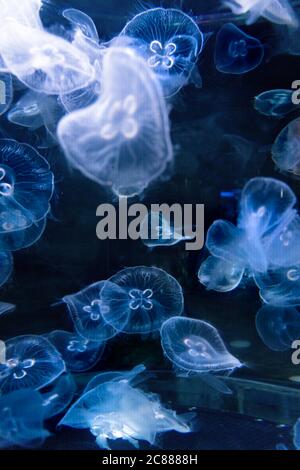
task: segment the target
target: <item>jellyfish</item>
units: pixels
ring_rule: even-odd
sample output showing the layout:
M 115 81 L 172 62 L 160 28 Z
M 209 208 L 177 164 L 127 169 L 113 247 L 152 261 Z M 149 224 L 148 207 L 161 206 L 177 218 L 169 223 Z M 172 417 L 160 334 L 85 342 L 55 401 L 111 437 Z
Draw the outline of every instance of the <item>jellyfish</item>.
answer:
M 294 111 L 298 106 L 292 103 L 293 90 L 285 89 L 277 89 L 273 90 L 269 90 L 262 93 L 255 97 L 254 106 L 259 113 L 267 116 L 274 117 L 279 119 Z
M 0 251 L 0 286 L 4 285 L 10 277 L 12 273 L 13 267 L 13 259 L 11 253 L 6 251 Z
M 84 88 L 67 94 L 62 94 L 60 97 L 60 102 L 67 113 L 71 113 L 74 111 L 91 106 L 91 105 L 95 104 L 99 97 L 101 89 L 100 82 L 95 81 L 88 85 Z
M 290 173 L 298 177 L 300 176 L 300 118 L 296 118 L 296 119 L 292 121 L 280 132 L 275 141 L 272 148 L 272 158 L 276 165 L 282 172 L 286 173 Z
M 258 67 L 262 62 L 264 55 L 264 49 L 259 40 L 247 34 L 233 24 L 229 23 L 223 26 L 217 34 L 215 52 L 215 64 L 218 71 L 223 73 L 234 74 L 244 74 Z
M 58 425 L 81 429 L 89 428 L 91 432 L 96 438 L 97 445 L 101 448 L 110 449 L 110 441 L 121 439 L 125 440 L 135 447 L 139 447 L 139 441 L 143 440 L 153 445 L 159 433 L 174 430 L 178 432 L 191 432 L 191 428 L 184 422 L 182 417 L 177 417 L 176 413 L 165 409 L 160 403 L 159 398 L 151 394 L 147 394 L 125 382 L 115 382 L 114 381 L 104 383 L 83 394 L 81 398 L 73 405 Z
M 204 285 L 208 290 L 212 290 L 220 292 L 228 292 L 234 290 L 240 284 L 245 272 L 245 269 L 243 265 L 235 264 L 232 262 L 213 256 L 209 256 L 201 265 L 198 274 L 199 282 Z
M 48 95 L 58 95 L 71 92 L 84 87 L 94 79 L 94 69 L 90 63 L 89 58 L 81 51 L 69 42 L 44 30 L 39 30 L 20 25 L 9 19 L 5 24 L 1 26 L 1 36 L 0 53 L 7 69 L 29 88 L 39 93 L 44 93 Z
M 144 244 L 149 248 L 153 248 L 161 246 L 173 246 L 185 240 L 189 240 L 193 237 L 183 234 L 183 227 L 174 227 L 174 224 L 170 221 L 167 220 L 161 212 L 157 212 L 151 211 L 144 219 L 141 225 L 141 233 L 144 234 L 142 239 Z
M 223 342 L 217 330 L 211 325 L 203 321 L 184 317 L 174 317 L 167 320 L 161 327 L 161 342 L 163 350 L 168 359 L 172 362 L 178 372 L 183 375 L 198 374 L 203 374 L 213 372 L 231 371 L 242 366 L 241 362 L 237 358 L 230 354 Z
M 143 12 L 137 15 L 130 21 L 126 25 L 121 34 L 134 40 L 132 45 L 147 62 L 148 66 L 152 69 L 158 78 L 162 86 L 165 96 L 169 97 L 178 92 L 181 88 L 187 84 L 195 67 L 197 59 L 202 50 L 204 41 L 203 35 L 198 26 L 191 17 L 179 10 L 175 9 L 154 8 Z
M 300 450 L 300 417 L 295 424 L 293 428 L 293 441 L 294 445 L 297 450 Z
M 123 371 L 103 372 L 93 377 L 89 382 L 84 391 L 85 393 L 107 382 L 117 382 L 128 383 L 133 386 L 135 386 L 145 380 L 145 378 L 140 376 L 146 371 L 146 367 L 142 364 L 135 366 L 131 371 Z
M 28 388 L 38 390 L 48 385 L 60 376 L 65 370 L 65 365 L 59 353 L 49 341 L 41 336 L 28 335 L 14 338 L 6 341 L 6 359 L 4 363 L 0 365 L 0 393 L 5 394 L 16 390 Z
M 76 389 L 76 384 L 71 374 L 65 374 L 61 376 L 47 388 L 48 390 L 44 392 L 42 391 L 40 392 L 42 396 L 43 400 L 42 407 L 43 405 L 45 419 L 49 419 L 62 413 L 71 403 L 75 395 Z
M 45 219 L 50 209 L 50 201 L 52 197 L 54 186 L 54 177 L 51 171 L 48 163 L 37 151 L 27 144 L 20 144 L 15 141 L 3 138 L 0 142 L 0 244 L 3 249 L 14 251 L 29 246 L 39 238 L 45 227 Z
M 294 340 L 299 338 L 300 324 L 300 314 L 296 308 L 290 307 L 279 307 L 268 305 L 264 305 L 258 312 L 256 316 L 256 328 L 260 337 L 266 346 L 272 350 L 277 351 L 282 351 L 289 350 Z
M 290 4 L 289 0 L 223 0 L 224 5 L 231 9 L 234 14 L 237 15 L 248 13 L 247 24 L 251 24 L 257 21 L 260 16 L 261 16 L 271 22 L 278 24 L 285 24 L 292 27 L 297 27 L 299 23 L 297 16 Z
M 265 303 L 278 306 L 300 306 L 300 265 L 290 265 L 292 266 L 281 268 L 270 268 L 264 273 L 255 273 L 254 279 L 260 291 L 260 296 Z
M 56 330 L 46 335 L 46 337 L 60 353 L 65 363 L 67 370 L 71 372 L 84 372 L 94 367 L 99 362 L 104 350 L 104 343 L 94 342 L 96 341 L 90 341 L 76 334 L 65 331 Z
M 116 48 L 112 47 L 105 53 L 103 61 L 102 88 L 102 95 L 94 105 L 71 113 L 66 116 L 60 121 L 57 132 L 59 141 L 70 164 L 81 171 L 84 175 L 100 184 L 110 186 L 116 194 L 126 196 L 139 195 L 154 180 L 164 172 L 173 155 L 167 111 L 160 87 L 151 71 L 142 59 L 129 48 Z
M 12 312 L 16 309 L 16 305 L 9 303 L 4 302 L 0 302 L 0 317 Z
M 68 20 L 71 24 L 75 30 L 75 31 L 79 29 L 85 37 L 97 43 L 99 42 L 99 37 L 97 29 L 95 24 L 93 20 L 85 13 L 77 9 L 69 8 L 64 10 L 62 14 L 64 18 Z
M 27 91 L 10 110 L 8 113 L 7 118 L 11 123 L 28 128 L 33 131 L 43 126 L 43 117 L 42 117 L 39 105 L 40 95 L 32 91 Z
M 42 404 L 42 398 L 39 392 L 29 389 L 14 391 L 6 395 L 0 396 L 0 448 L 5 449 L 17 446 L 25 448 L 36 448 L 42 446 L 45 440 L 50 434 L 44 427 L 44 412 Z
M 7 73 L 0 73 L 0 115 L 3 115 L 9 108 L 12 102 L 13 96 L 13 89 L 12 78 L 11 74 Z
M 163 322 L 170 317 L 182 314 L 183 308 L 183 296 L 182 289 L 177 280 L 163 270 L 158 268 L 141 266 L 141 267 L 128 268 L 121 271 L 109 279 L 105 284 L 101 292 L 101 309 L 104 320 L 119 331 L 131 334 L 145 334 L 159 330 Z
M 102 314 L 101 309 L 102 302 L 100 298 L 100 293 L 106 281 L 101 281 L 91 285 L 76 294 L 66 296 L 62 299 L 67 305 L 69 313 L 73 322 L 76 331 L 79 336 L 93 342 L 104 342 L 112 338 L 118 334 L 118 331 L 105 321 Z M 123 329 L 127 321 L 126 316 L 124 316 L 124 324 L 119 326 Z
M 9 20 L 9 21 L 13 20 L 17 29 L 19 25 L 21 25 L 41 30 L 44 29 L 40 17 L 40 10 L 42 6 L 42 0 L 22 0 L 21 2 L 18 0 L 0 0 L 0 15 L 2 24 Z

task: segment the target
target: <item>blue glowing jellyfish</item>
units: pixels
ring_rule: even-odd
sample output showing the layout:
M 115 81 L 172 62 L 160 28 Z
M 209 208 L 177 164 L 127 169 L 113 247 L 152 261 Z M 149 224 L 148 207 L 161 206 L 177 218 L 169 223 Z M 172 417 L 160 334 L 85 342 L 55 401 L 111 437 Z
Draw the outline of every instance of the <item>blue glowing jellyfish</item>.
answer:
M 297 450 L 300 450 L 300 417 L 295 424 L 293 430 L 293 441 L 294 445 Z
M 203 35 L 198 26 L 191 17 L 179 10 L 174 9 L 154 8 L 141 13 L 137 15 L 130 21 L 126 25 L 121 34 L 134 40 L 133 45 L 146 61 L 151 69 L 155 72 L 161 83 L 166 96 L 171 96 L 180 90 L 183 86 L 187 84 L 195 66 L 198 56 L 201 52 L 203 47 Z
M 43 120 L 40 109 L 39 105 L 39 101 L 40 97 L 37 93 L 31 91 L 27 91 L 9 111 L 7 117 L 7 118 L 11 123 L 28 128 L 33 131 L 43 126 Z
M 75 30 L 75 31 L 79 29 L 85 37 L 96 42 L 100 41 L 97 29 L 93 20 L 85 13 L 79 10 L 73 8 L 69 8 L 64 10 L 62 14 L 64 18 L 68 20 L 71 24 Z
M 58 128 L 58 137 L 70 164 L 84 173 L 89 178 L 103 185 L 111 186 L 114 192 L 119 195 L 130 196 L 141 193 L 151 182 L 164 172 L 173 155 L 167 111 L 160 87 L 144 61 L 128 48 L 116 48 L 112 47 L 106 52 L 103 60 L 102 91 L 101 97 L 94 105 L 72 113 L 63 118 L 60 122 Z
M 296 118 L 296 119 L 292 121 L 280 132 L 275 141 L 272 148 L 272 156 L 273 160 L 278 168 L 283 172 L 292 174 L 298 177 L 300 176 L 300 118 Z
M 239 360 L 229 353 L 222 340 L 217 330 L 211 325 L 203 321 L 184 317 L 173 317 L 168 320 L 162 325 L 161 332 L 161 342 L 164 353 L 173 364 L 180 374 L 188 375 L 191 374 L 201 374 L 211 372 L 231 371 L 242 366 Z
M 12 77 L 10 74 L 6 73 L 0 73 L 0 115 L 4 114 L 9 108 L 12 102 L 13 98 L 13 88 Z
M 182 289 L 177 280 L 164 271 L 158 268 L 141 266 L 123 270 L 110 278 L 105 284 L 101 292 L 101 309 L 104 320 L 118 330 L 127 333 L 133 333 L 145 334 L 159 329 L 164 321 L 170 317 L 181 314 L 183 310 L 183 296 Z
M 141 364 L 136 366 L 130 371 L 121 371 L 105 372 L 98 374 L 92 378 L 86 387 L 83 393 L 85 393 L 107 382 L 117 382 L 128 383 L 133 386 L 137 385 L 145 380 L 145 377 L 141 376 L 146 370 L 145 365 Z
M 71 93 L 60 95 L 60 101 L 62 105 L 66 111 L 68 113 L 88 107 L 96 103 L 99 98 L 101 87 L 99 82 L 95 81 L 90 84 L 81 90 L 77 90 Z
M 289 0 L 223 0 L 224 5 L 230 8 L 234 14 L 239 15 L 246 13 L 248 13 L 247 24 L 253 24 L 261 16 L 274 23 L 280 24 L 284 24 L 295 27 L 299 24 L 297 16 L 290 4 Z
M 100 298 L 100 293 L 106 281 L 101 281 L 91 285 L 76 294 L 66 296 L 62 299 L 66 303 L 77 334 L 90 341 L 99 342 L 103 342 L 117 335 L 118 331 L 105 321 L 102 314 L 101 309 L 102 302 Z M 124 328 L 127 321 L 125 316 L 124 325 L 120 325 Z
M 95 71 L 90 62 L 88 56 L 79 49 L 69 42 L 44 30 L 39 30 L 19 24 L 12 20 L 8 20 L 5 24 L 1 26 L 1 34 L 2 40 L 0 46 L 0 53 L 7 69 L 29 88 L 40 93 L 44 93 L 50 95 L 57 95 L 70 92 L 82 88 L 94 80 Z
M 12 273 L 13 267 L 13 260 L 12 256 L 10 252 L 0 251 L 0 286 L 1 286 L 7 282 L 7 281 L 10 277 Z
M 41 391 L 43 401 L 42 405 L 44 410 L 45 419 L 51 418 L 60 414 L 69 406 L 73 399 L 75 395 L 76 389 L 76 385 L 72 375 L 68 374 L 64 374 L 58 378 L 56 382 L 52 383 L 49 388 L 46 392 Z
M 256 328 L 259 335 L 262 340 L 267 347 L 275 351 L 282 351 L 289 350 L 294 340 L 299 338 L 300 324 L 300 314 L 296 308 L 288 307 L 277 307 L 268 305 L 264 305 L 258 312 L 256 316 Z
M 281 306 L 300 306 L 300 265 L 292 265 L 288 267 L 268 269 L 266 273 L 255 273 L 255 281 L 260 290 L 260 295 L 264 303 Z
M 50 434 L 44 427 L 44 412 L 42 404 L 42 398 L 39 392 L 30 389 L 15 391 L 7 395 L 0 396 L 0 448 L 5 449 L 17 446 L 25 448 L 36 448 L 41 446 Z
M 241 74 L 246 73 L 254 69 L 260 65 L 264 56 L 264 49 L 259 40 L 247 34 L 233 24 L 229 23 L 223 26 L 217 34 L 215 52 L 215 63 L 217 70 L 223 73 L 236 74 Z
M 5 362 L 0 365 L 0 392 L 4 394 L 15 390 L 29 388 L 38 390 L 46 386 L 52 382 L 65 371 L 65 365 L 59 353 L 51 343 L 41 336 L 28 335 L 14 338 L 5 342 L 6 348 L 6 355 Z
M 104 343 L 90 341 L 76 334 L 59 330 L 47 334 L 47 338 L 55 347 L 61 355 L 65 363 L 67 370 L 71 372 L 81 372 L 86 371 L 94 367 L 100 360 L 104 350 Z
M 173 221 L 167 220 L 164 216 L 162 212 L 157 212 L 151 211 L 144 219 L 141 225 L 141 230 L 143 243 L 149 248 L 153 248 L 161 246 L 173 246 L 183 241 L 192 239 L 193 236 L 185 235 L 187 228 L 189 231 L 193 228 L 191 227 L 174 226 Z
M 286 89 L 276 89 L 274 90 L 269 90 L 262 93 L 255 97 L 254 106 L 257 111 L 262 114 L 268 116 L 278 118 L 280 119 L 289 113 L 294 111 L 298 106 L 293 103 L 292 99 L 293 91 Z
M 51 208 L 49 202 L 52 196 L 54 187 L 54 178 L 47 161 L 35 150 L 27 144 L 20 144 L 15 141 L 7 139 L 2 139 L 0 143 L 0 243 L 4 249 L 13 251 L 30 245 L 38 239 L 45 227 L 45 218 Z
M 198 274 L 199 282 L 204 285 L 208 290 L 212 290 L 220 292 L 228 292 L 233 290 L 239 286 L 244 275 L 245 269 L 243 265 L 236 264 L 214 256 L 209 256 L 201 265 Z

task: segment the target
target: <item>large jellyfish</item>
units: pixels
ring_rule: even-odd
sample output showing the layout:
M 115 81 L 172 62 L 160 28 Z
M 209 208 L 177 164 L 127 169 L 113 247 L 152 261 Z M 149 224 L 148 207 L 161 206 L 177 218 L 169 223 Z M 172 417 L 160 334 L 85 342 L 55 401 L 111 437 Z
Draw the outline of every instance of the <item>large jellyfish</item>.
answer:
M 47 419 L 51 418 L 60 414 L 69 406 L 73 399 L 75 395 L 76 389 L 76 384 L 71 374 L 64 374 L 49 386 L 45 392 L 41 391 L 43 401 L 42 405 L 44 409 L 45 418 Z
M 173 317 L 166 321 L 161 328 L 161 340 L 163 351 L 179 373 L 184 375 L 197 374 L 203 374 L 213 372 L 231 371 L 242 366 L 241 362 L 237 358 L 230 354 L 223 342 L 217 330 L 211 325 L 203 321 L 184 317 Z
M 1 33 L 0 53 L 7 69 L 29 88 L 40 93 L 57 95 L 71 92 L 84 87 L 94 79 L 95 72 L 88 58 L 84 53 L 69 42 L 44 30 L 39 30 L 31 28 L 18 24 L 9 19 L 0 29 Z
M 289 0 L 223 0 L 224 5 L 230 8 L 234 14 L 239 15 L 246 13 L 248 13 L 247 24 L 253 24 L 261 16 L 270 21 L 277 24 L 285 24 L 293 27 L 297 27 L 299 23 L 297 16 L 290 4 Z
M 292 101 L 293 90 L 285 89 L 277 89 L 273 90 L 269 90 L 262 93 L 255 97 L 254 106 L 257 111 L 262 114 L 267 116 L 274 117 L 279 119 L 292 112 L 299 106 L 295 105 Z
M 160 87 L 151 71 L 143 60 L 139 57 L 130 48 L 116 48 L 112 47 L 105 54 L 103 62 L 102 89 L 101 97 L 94 105 L 72 113 L 63 118 L 60 122 L 58 128 L 58 138 L 71 165 L 78 169 L 89 178 L 101 184 L 110 186 L 117 195 L 132 196 L 140 193 L 154 180 L 164 172 L 173 155 L 167 110 Z
M 217 34 L 215 50 L 215 63 L 217 70 L 223 73 L 234 74 L 244 74 L 254 69 L 260 65 L 264 56 L 264 49 L 259 40 L 247 34 L 233 24 L 229 23 L 223 26 Z
M 296 119 L 292 121 L 280 132 L 275 141 L 272 148 L 272 156 L 273 160 L 278 168 L 285 173 L 290 173 L 298 177 L 300 176 L 300 118 L 296 118 Z
M 137 15 L 130 21 L 126 25 L 121 34 L 133 40 L 132 46 L 138 51 L 147 62 L 149 67 L 153 70 L 161 82 L 165 96 L 171 96 L 180 90 L 183 86 L 187 84 L 195 66 L 198 56 L 201 52 L 203 47 L 203 35 L 198 26 L 191 17 L 179 10 L 174 9 L 154 8 L 141 13 Z
M 118 330 L 127 333 L 133 333 L 146 334 L 158 330 L 166 319 L 172 316 L 180 315 L 183 310 L 183 296 L 182 289 L 177 280 L 161 269 L 141 266 L 141 267 L 128 268 L 111 277 L 105 284 L 101 292 L 101 309 L 104 320 Z
M 99 361 L 103 353 L 105 344 L 88 340 L 76 334 L 61 330 L 57 330 L 46 335 L 47 339 L 54 345 L 61 355 L 65 363 L 67 370 L 71 372 L 81 372 L 86 371 L 94 367 Z
M 0 393 L 3 394 L 11 392 L 15 390 L 28 388 L 37 390 L 46 386 L 52 382 L 65 371 L 65 365 L 59 353 L 49 341 L 41 336 L 28 335 L 14 338 L 6 341 L 6 358 L 4 363 L 0 365 Z
M 11 74 L 7 73 L 0 73 L 0 115 L 4 114 L 9 108 L 12 102 L 13 96 L 13 87 L 12 78 Z
M 50 434 L 44 427 L 44 417 L 43 401 L 39 392 L 30 389 L 15 391 L 7 395 L 0 396 L 0 448 L 5 449 L 16 446 L 27 448 L 34 448 L 39 447 L 43 444 L 45 440 Z
M 0 246 L 4 249 L 12 251 L 23 248 L 30 245 L 36 241 L 40 236 L 45 227 L 45 219 L 50 209 L 49 202 L 52 196 L 54 187 L 54 177 L 46 160 L 35 150 L 31 146 L 7 139 L 2 139 L 0 144 Z
M 260 337 L 267 347 L 275 351 L 284 351 L 290 349 L 293 341 L 299 337 L 300 325 L 300 314 L 296 308 L 269 306 L 271 305 L 264 305 L 258 312 L 256 316 L 256 328 Z

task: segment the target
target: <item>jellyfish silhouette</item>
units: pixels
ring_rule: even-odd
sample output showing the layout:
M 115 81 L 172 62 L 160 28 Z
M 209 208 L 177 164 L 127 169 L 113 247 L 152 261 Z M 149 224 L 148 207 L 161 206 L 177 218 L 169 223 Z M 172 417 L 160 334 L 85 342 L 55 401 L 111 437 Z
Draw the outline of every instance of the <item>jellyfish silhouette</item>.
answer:
M 146 334 L 158 330 L 166 319 L 172 316 L 181 314 L 183 310 L 183 296 L 182 289 L 177 280 L 164 271 L 158 268 L 141 266 L 123 270 L 110 278 L 105 284 L 101 292 L 101 309 L 104 320 L 118 330 L 131 334 Z
M 166 106 L 159 85 L 146 63 L 129 48 L 116 48 L 112 47 L 105 53 L 103 61 L 102 88 L 101 97 L 94 105 L 67 115 L 60 121 L 57 132 L 59 140 L 69 162 L 86 176 L 100 184 L 111 186 L 114 192 L 119 195 L 132 196 L 140 193 L 154 180 L 165 171 L 167 165 L 172 159 L 173 154 Z
M 84 372 L 94 367 L 99 362 L 104 350 L 104 343 L 90 341 L 76 334 L 65 331 L 57 330 L 46 335 L 46 337 L 60 353 L 65 363 L 67 370 L 71 372 Z
M 212 290 L 220 292 L 228 292 L 233 290 L 238 287 L 244 275 L 245 269 L 243 265 L 236 264 L 214 256 L 209 256 L 201 265 L 198 274 L 199 282 L 204 285 L 208 290 Z
M 12 256 L 10 252 L 0 251 L 0 286 L 4 285 L 12 274 L 13 266 L 13 260 Z
M 11 105 L 13 98 L 13 89 L 12 78 L 11 74 L 7 73 L 0 73 L 0 115 L 4 114 L 9 108 Z
M 17 446 L 25 448 L 36 448 L 42 446 L 45 440 L 50 434 L 44 427 L 44 412 L 42 404 L 42 398 L 39 392 L 30 389 L 15 391 L 6 395 L 0 396 L 0 448 L 5 449 Z
M 242 366 L 239 360 L 229 353 L 224 344 L 217 330 L 211 325 L 203 321 L 199 320 L 182 317 L 173 317 L 166 321 L 161 328 L 161 341 L 163 350 L 168 359 L 172 362 L 178 372 L 185 375 L 194 374 L 201 374 L 211 372 L 231 371 Z
M 101 309 L 102 302 L 100 298 L 100 293 L 106 281 L 101 281 L 91 285 L 76 294 L 66 296 L 62 299 L 66 303 L 77 334 L 90 341 L 99 342 L 103 342 L 114 337 L 118 334 L 118 331 L 105 321 L 102 314 Z M 124 318 L 124 325 L 121 325 L 121 328 L 125 327 L 127 320 L 125 315 Z
M 69 42 L 44 30 L 35 29 L 19 24 L 12 20 L 7 20 L 5 24 L 1 26 L 1 34 L 2 40 L 0 46 L 0 53 L 7 69 L 29 88 L 40 93 L 44 93 L 50 95 L 58 95 L 71 92 L 84 87 L 94 79 L 95 72 L 86 54 Z
M 3 248 L 12 251 L 29 246 L 39 238 L 45 227 L 45 218 L 51 208 L 49 202 L 52 196 L 54 187 L 54 178 L 47 161 L 35 150 L 27 144 L 20 144 L 14 140 L 4 139 L 0 141 L 0 207 L 1 211 L 0 218 L 0 243 Z
M 71 374 L 65 374 L 60 377 L 48 387 L 46 392 L 41 391 L 43 401 L 42 405 L 44 410 L 45 419 L 49 419 L 60 414 L 69 406 L 73 399 L 75 395 L 76 389 L 76 384 Z
M 91 379 L 83 392 L 85 393 L 107 382 L 118 382 L 127 383 L 131 385 L 131 386 L 135 386 L 144 381 L 146 377 L 140 376 L 146 371 L 146 367 L 142 364 L 135 366 L 131 371 L 121 371 L 105 372 L 98 374 Z
M 265 305 L 258 312 L 256 316 L 256 328 L 260 337 L 266 346 L 272 350 L 277 351 L 284 351 L 290 349 L 293 341 L 299 337 L 300 325 L 300 314 L 296 308 L 280 307 Z
M 28 335 L 14 338 L 5 342 L 6 348 L 6 358 L 4 363 L 0 365 L 0 392 L 3 394 L 16 390 L 29 388 L 38 390 L 46 386 L 52 382 L 65 371 L 65 365 L 59 353 L 50 342 L 40 336 Z
M 160 403 L 159 398 L 151 394 L 147 394 L 131 386 L 127 383 L 114 381 L 104 383 L 86 393 L 73 405 L 58 425 L 82 429 L 89 428 L 91 432 L 96 438 L 96 442 L 100 448 L 110 449 L 110 445 L 109 441 L 119 439 L 126 440 L 135 447 L 139 447 L 139 441 L 143 440 L 150 444 L 154 444 L 158 434 L 164 432 L 171 430 L 175 430 L 179 432 L 190 432 L 191 428 L 184 421 L 182 417 L 177 417 L 175 413 L 165 409 Z M 134 414 L 131 410 L 135 410 Z
M 248 17 L 246 21 L 247 24 L 253 24 L 261 16 L 273 23 L 280 24 L 285 24 L 289 26 L 295 27 L 299 24 L 297 16 L 290 4 L 289 0 L 223 0 L 224 5 L 230 8 L 234 14 L 238 15 L 248 13 Z
M 286 89 L 277 89 L 273 90 L 269 90 L 262 93 L 255 97 L 254 106 L 257 111 L 261 114 L 279 119 L 294 111 L 298 106 L 293 103 L 292 100 L 293 91 Z
M 247 34 L 233 24 L 229 23 L 223 26 L 217 34 L 215 50 L 215 63 L 217 70 L 223 73 L 236 74 L 244 74 L 254 69 L 260 65 L 264 56 L 264 49 L 259 40 Z
M 40 96 L 36 93 L 31 91 L 27 91 L 18 101 L 15 105 L 11 107 L 7 115 L 7 118 L 11 123 L 28 128 L 33 131 L 43 126 L 43 120 L 40 109 L 39 104 Z
M 203 35 L 198 26 L 191 17 L 179 10 L 175 9 L 154 8 L 143 12 L 137 15 L 130 21 L 126 25 L 121 34 L 134 40 L 132 45 L 143 57 L 159 79 L 164 91 L 165 96 L 171 96 L 180 90 L 183 86 L 187 84 L 195 66 L 198 56 L 201 52 L 203 47 Z
M 285 173 L 290 173 L 298 177 L 300 176 L 300 118 L 296 118 L 296 119 L 292 121 L 280 132 L 275 141 L 272 148 L 272 156 L 273 160 L 278 168 Z

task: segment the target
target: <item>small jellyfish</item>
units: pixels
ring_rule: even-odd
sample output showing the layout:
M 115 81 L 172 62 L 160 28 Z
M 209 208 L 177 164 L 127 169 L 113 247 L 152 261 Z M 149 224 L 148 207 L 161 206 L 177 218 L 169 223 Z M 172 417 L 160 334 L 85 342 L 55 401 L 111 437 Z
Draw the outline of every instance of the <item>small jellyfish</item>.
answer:
M 147 62 L 148 66 L 152 69 L 160 81 L 165 96 L 171 96 L 178 92 L 181 88 L 187 84 L 195 67 L 197 59 L 202 50 L 204 41 L 203 35 L 198 26 L 191 17 L 179 10 L 175 9 L 153 8 L 137 15 L 130 21 L 126 25 L 121 34 L 133 40 L 132 45 Z
M 10 252 L 0 251 L 0 286 L 4 285 L 10 277 L 12 273 L 13 267 L 13 258 Z
M 183 308 L 183 296 L 182 289 L 177 280 L 161 269 L 141 266 L 132 268 L 125 269 L 110 278 L 105 284 L 101 292 L 101 309 L 104 320 L 118 330 L 131 334 L 145 334 L 159 330 L 163 322 L 171 316 L 181 315 Z
M 105 372 L 98 374 L 92 378 L 86 387 L 83 393 L 85 393 L 107 382 L 117 382 L 128 383 L 133 386 L 135 386 L 146 379 L 140 375 L 146 371 L 145 365 L 141 364 L 136 366 L 130 371 L 121 371 Z
M 7 73 L 0 73 L 0 115 L 4 114 L 8 110 L 11 105 L 13 98 L 13 87 L 12 78 L 11 74 Z
M 31 91 L 27 91 L 11 109 L 8 113 L 7 118 L 11 123 L 28 128 L 33 131 L 43 126 L 43 120 L 40 109 L 39 104 L 40 96 L 36 93 Z
M 300 176 L 300 118 L 296 118 L 296 119 L 292 121 L 280 132 L 275 141 L 272 148 L 272 158 L 279 170 L 285 173 L 290 173 L 298 177 Z
M 220 292 L 228 292 L 233 290 L 240 285 L 243 276 L 245 271 L 244 267 L 226 260 L 212 256 L 209 256 L 201 265 L 198 274 L 199 282 L 204 285 L 208 290 L 212 290 Z
M 59 353 L 50 342 L 40 336 L 28 335 L 14 338 L 5 342 L 6 348 L 6 359 L 4 363 L 0 365 L 0 392 L 3 394 L 16 390 L 28 388 L 38 390 L 48 385 L 61 375 L 65 370 L 65 365 Z
M 47 386 L 47 391 L 40 391 L 43 400 L 42 407 L 43 405 L 45 419 L 49 419 L 62 413 L 71 403 L 75 395 L 76 389 L 76 385 L 72 375 L 68 374 L 64 374 L 48 387 Z
M 42 397 L 39 392 L 31 389 L 26 390 L 18 390 L 6 395 L 0 396 L 0 448 L 5 449 L 16 446 L 24 448 L 36 448 L 42 446 L 45 440 L 50 434 L 44 427 L 44 418 L 45 420 Z
M 130 196 L 140 194 L 154 180 L 164 172 L 173 157 L 173 153 L 170 137 L 169 122 L 165 103 L 160 87 L 151 71 L 142 59 L 129 48 L 116 48 L 112 47 L 105 53 L 103 61 L 102 86 L 101 96 L 94 105 L 71 113 L 66 116 L 60 121 L 57 132 L 59 141 L 70 164 L 81 171 L 87 177 L 103 185 L 110 186 L 117 195 Z
M 59 331 L 54 331 L 46 335 L 46 337 L 60 353 L 65 363 L 67 370 L 71 372 L 84 372 L 94 367 L 99 361 L 103 353 L 105 344 L 88 340 L 73 333 L 57 330 Z
M 231 371 L 242 366 L 241 362 L 237 358 L 230 354 L 223 342 L 217 330 L 211 325 L 203 321 L 184 317 L 173 317 L 168 320 L 162 325 L 161 332 L 161 341 L 163 350 L 165 354 L 179 372 L 186 375 L 195 374 L 203 374 L 213 372 Z
M 259 40 L 247 34 L 233 24 L 229 23 L 223 26 L 217 34 L 215 52 L 215 64 L 218 71 L 223 73 L 234 74 L 243 74 L 251 71 L 260 65 L 264 57 L 264 48 Z
M 287 267 L 274 269 L 270 268 L 266 273 L 255 273 L 254 278 L 257 285 L 260 290 L 260 296 L 265 303 L 278 306 L 300 306 L 300 265 L 291 266 Z
M 69 8 L 64 10 L 62 14 L 64 18 L 68 20 L 71 24 L 75 30 L 79 29 L 85 37 L 96 42 L 100 41 L 97 29 L 95 24 L 93 20 L 85 13 L 79 10 L 73 8 Z
M 300 325 L 300 314 L 296 308 L 280 307 L 265 305 L 258 312 L 256 316 L 256 328 L 260 337 L 266 346 L 272 350 L 277 351 L 284 351 L 290 349 L 293 341 L 299 337 Z
M 62 299 L 66 303 L 77 334 L 90 341 L 99 342 L 103 342 L 112 338 L 118 334 L 118 331 L 105 321 L 102 314 L 101 309 L 102 302 L 100 298 L 100 293 L 106 281 L 101 281 L 91 285 L 76 294 L 66 296 Z M 124 324 L 122 328 L 124 327 L 127 321 L 125 316 Z
M 0 317 L 12 312 L 16 309 L 16 305 L 4 302 L 0 302 Z
M 32 90 L 49 95 L 58 95 L 71 92 L 84 87 L 94 79 L 95 72 L 88 58 L 84 53 L 69 42 L 44 30 L 39 30 L 31 28 L 18 24 L 9 19 L 5 24 L 1 26 L 1 36 L 0 53 L 5 64 L 8 70 L 20 80 L 26 86 Z
M 141 232 L 143 235 L 143 242 L 147 247 L 152 248 L 163 246 L 173 246 L 185 240 L 189 240 L 193 237 L 183 234 L 185 228 L 178 226 L 174 226 L 173 222 L 165 218 L 162 212 L 157 212 L 151 211 L 144 219 L 141 225 Z
M 293 441 L 294 445 L 297 450 L 300 450 L 300 417 L 295 424 L 293 428 Z
M 272 117 L 279 118 L 279 119 L 285 116 L 299 107 L 292 102 L 293 91 L 286 89 L 277 89 L 273 90 L 269 90 L 262 93 L 255 97 L 254 108 L 261 114 Z

